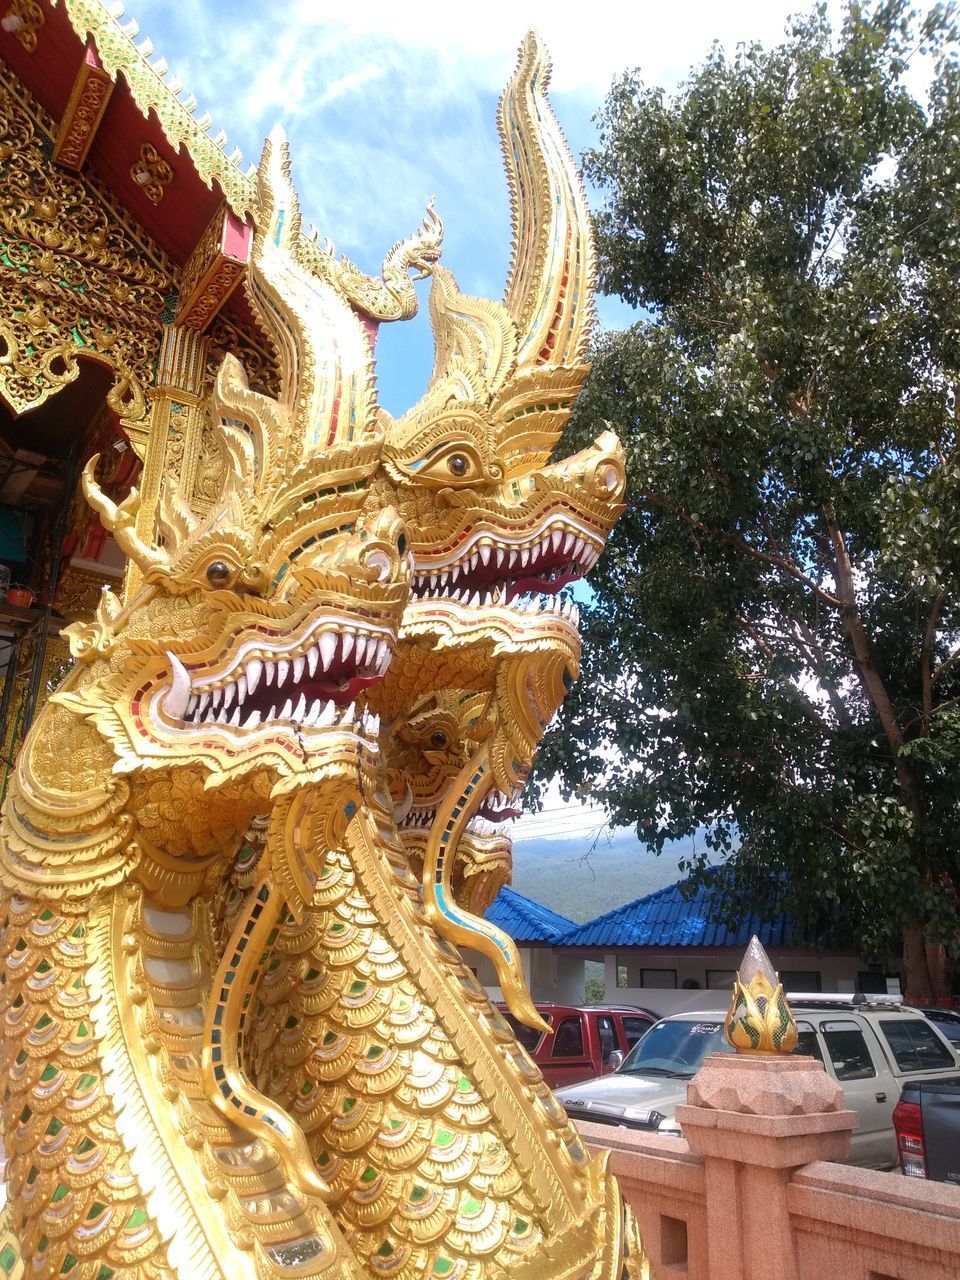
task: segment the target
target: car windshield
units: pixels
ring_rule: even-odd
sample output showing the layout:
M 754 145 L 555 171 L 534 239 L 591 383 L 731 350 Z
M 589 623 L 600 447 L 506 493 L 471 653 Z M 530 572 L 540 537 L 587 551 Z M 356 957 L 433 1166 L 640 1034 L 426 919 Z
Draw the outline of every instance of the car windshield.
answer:
M 732 1048 L 724 1036 L 723 1021 L 711 1019 L 695 1020 L 662 1021 L 652 1027 L 636 1044 L 618 1069 L 618 1074 L 638 1074 L 661 1075 L 679 1078 L 690 1078 L 698 1071 L 706 1054 L 718 1052 L 732 1052 Z

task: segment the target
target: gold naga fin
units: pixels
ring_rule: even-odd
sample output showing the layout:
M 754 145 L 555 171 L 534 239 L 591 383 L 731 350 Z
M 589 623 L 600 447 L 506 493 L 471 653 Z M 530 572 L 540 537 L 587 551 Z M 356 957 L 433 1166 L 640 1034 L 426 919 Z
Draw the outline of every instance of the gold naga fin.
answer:
M 290 413 L 289 463 L 304 462 L 312 455 L 381 432 L 378 423 L 371 340 L 367 327 L 334 284 L 311 271 L 300 258 L 300 209 L 290 175 L 289 149 L 283 131 L 276 127 L 266 140 L 257 174 L 258 210 L 248 284 L 250 298 L 266 331 L 271 334 L 279 356 L 281 403 Z
M 118 505 L 105 495 L 95 479 L 95 474 L 100 455 L 95 453 L 88 461 L 82 472 L 82 486 L 87 502 L 98 514 L 104 527 L 111 532 L 122 550 L 139 568 L 148 581 L 167 575 L 169 568 L 169 559 L 161 549 L 149 545 L 141 539 L 136 529 L 136 518 L 140 505 L 140 499 L 136 489 L 132 489 L 126 498 Z
M 549 57 L 536 31 L 530 30 L 521 45 L 517 68 L 501 99 L 498 120 L 511 201 L 513 231 L 512 258 L 503 302 L 521 332 L 518 366 L 579 363 L 585 354 L 594 318 L 595 254 L 591 222 L 583 186 L 568 146 L 546 95 L 552 69 Z

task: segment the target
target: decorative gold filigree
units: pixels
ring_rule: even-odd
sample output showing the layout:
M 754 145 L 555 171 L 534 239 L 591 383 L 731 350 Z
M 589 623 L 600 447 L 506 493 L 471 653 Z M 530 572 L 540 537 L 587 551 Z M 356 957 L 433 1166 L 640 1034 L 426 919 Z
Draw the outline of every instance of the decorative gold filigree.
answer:
M 45 24 L 45 15 L 37 0 L 11 0 L 0 20 L 0 25 L 5 31 L 14 35 L 28 53 L 36 52 L 38 45 L 38 34 Z
M 0 362 L 0 395 L 18 414 L 34 408 L 78 375 L 80 358 L 93 360 L 114 369 L 115 380 L 107 398 L 113 411 L 136 424 L 146 413 L 145 390 L 152 380 L 152 362 L 158 350 L 161 320 L 174 279 L 174 268 L 159 250 L 144 240 L 93 181 L 53 168 L 45 156 L 54 134 L 53 125 L 10 76 L 0 69 Z
M 138 157 L 130 169 L 130 176 L 153 204 L 158 205 L 163 198 L 167 186 L 173 181 L 174 171 L 167 161 L 160 155 L 151 143 L 142 143 Z

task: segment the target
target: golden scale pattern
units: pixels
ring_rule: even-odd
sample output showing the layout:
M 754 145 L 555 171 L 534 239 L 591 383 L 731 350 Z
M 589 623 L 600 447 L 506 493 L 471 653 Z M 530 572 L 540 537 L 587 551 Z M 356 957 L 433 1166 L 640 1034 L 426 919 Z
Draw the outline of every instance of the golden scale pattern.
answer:
M 304 237 L 283 136 L 272 135 L 253 179 L 240 174 L 91 0 L 61 0 L 78 30 L 93 36 L 109 74 L 124 71 L 137 101 L 255 223 L 248 295 L 273 352 L 222 326 L 206 453 L 185 494 L 170 476 L 159 497 L 157 542 L 139 524 L 137 495 L 114 505 L 86 469 L 85 493 L 143 581 L 127 605 L 105 592 L 92 619 L 67 628 L 74 668 L 39 715 L 20 754 L 0 825 L 2 1094 L 9 1202 L 0 1226 L 0 1271 L 14 1277 L 110 1280 L 115 1277 L 499 1280 L 640 1280 L 645 1264 L 635 1229 L 602 1159 L 590 1158 L 533 1064 L 462 961 L 456 946 L 468 941 L 493 959 L 513 1013 L 537 1024 L 512 942 L 455 901 L 458 851 L 486 794 L 520 792 L 544 727 L 579 669 L 576 625 L 556 609 L 525 609 L 482 588 L 469 599 L 436 584 L 437 570 L 476 573 L 480 549 L 512 582 L 524 579 L 531 556 L 551 572 L 590 569 L 623 505 L 623 450 L 608 432 L 578 456 L 545 466 L 584 374 L 593 281 L 592 243 L 583 192 L 546 97 L 550 63 L 531 34 L 500 108 L 514 219 L 514 251 L 504 304 L 463 297 L 438 263 L 441 228 L 434 214 L 386 256 L 382 278 L 372 280 Z M 483 731 L 466 719 L 414 876 L 398 827 L 386 727 L 449 691 L 485 707 Z M 423 401 L 397 422 L 377 409 L 369 321 L 406 318 L 414 304 L 410 274 L 431 273 L 438 365 Z M 313 708 L 260 704 L 246 721 L 250 652 L 301 681 L 311 637 L 339 669 Z M 101 307 L 122 398 L 143 382 L 115 353 L 147 349 L 114 290 Z M 36 367 L 17 337 L 4 336 L 26 395 L 69 375 L 67 355 Z M 73 186 L 58 216 L 88 239 L 105 205 L 99 194 Z M 163 294 L 163 266 L 147 253 L 130 289 Z M 30 107 L 24 134 L 11 105 L 4 125 L 32 156 L 39 116 Z M 83 261 L 85 283 L 100 282 L 100 249 Z M 15 218 L 49 221 L 21 199 Z M 409 762 L 411 790 L 430 790 Z M 123 222 L 106 211 L 108 242 Z

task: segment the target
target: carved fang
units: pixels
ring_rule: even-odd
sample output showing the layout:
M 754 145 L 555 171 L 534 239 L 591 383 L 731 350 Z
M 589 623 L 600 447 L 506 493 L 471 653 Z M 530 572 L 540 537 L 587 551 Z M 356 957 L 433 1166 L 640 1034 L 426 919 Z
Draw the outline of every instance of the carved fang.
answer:
M 171 667 L 172 677 L 171 687 L 163 702 L 163 708 L 165 712 L 171 719 L 180 720 L 184 719 L 191 693 L 191 685 L 190 678 L 186 670 L 178 658 L 168 651 L 166 655 Z

